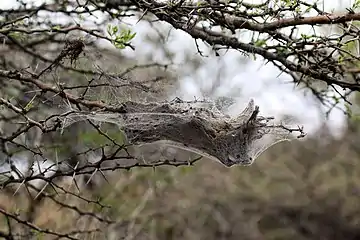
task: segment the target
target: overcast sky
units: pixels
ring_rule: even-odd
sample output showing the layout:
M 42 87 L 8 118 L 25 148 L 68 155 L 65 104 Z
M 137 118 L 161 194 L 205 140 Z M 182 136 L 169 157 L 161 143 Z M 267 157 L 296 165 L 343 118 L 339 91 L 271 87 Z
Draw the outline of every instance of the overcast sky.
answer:
M 201 87 L 212 82 L 218 74 L 221 68 L 220 76 L 222 83 L 217 91 L 217 95 L 227 96 L 231 95 L 237 99 L 237 103 L 232 109 L 232 114 L 239 113 L 249 100 L 250 98 L 254 98 L 256 104 L 258 104 L 263 115 L 277 115 L 286 114 L 293 115 L 299 118 L 299 123 L 304 124 L 306 132 L 313 132 L 320 124 L 324 117 L 319 111 L 319 106 L 313 99 L 311 95 L 305 97 L 303 92 L 294 90 L 294 84 L 283 84 L 292 80 L 285 74 L 279 75 L 279 70 L 271 64 L 264 65 L 264 61 L 259 57 L 249 60 L 246 65 L 239 64 L 239 52 L 229 52 L 220 58 L 213 56 L 201 59 L 203 65 L 197 72 L 183 70 L 185 58 L 184 54 L 196 54 L 196 50 L 194 40 L 186 34 L 178 30 L 170 31 L 169 42 L 169 46 L 173 51 L 177 53 L 175 70 L 184 73 L 179 80 L 180 85 L 178 91 L 169 93 L 169 98 L 176 96 L 189 99 L 202 98 Z M 135 21 L 127 21 L 131 24 L 133 31 L 137 32 L 137 37 L 132 41 L 137 51 L 125 50 L 130 56 L 140 56 L 150 52 L 154 55 L 154 59 L 161 62 L 164 56 L 152 46 L 145 44 L 142 38 L 145 29 L 150 28 L 146 22 L 135 24 Z M 342 112 L 334 109 L 327 122 L 333 129 L 340 129 L 344 122 L 344 116 Z M 351 0 L 325 1 L 324 9 L 328 11 L 335 8 L 339 11 L 351 5 Z M 9 0 L 1 0 L 0 7 L 10 8 L 15 1 Z M 247 0 L 247 2 L 261 2 L 255 1 Z M 55 16 L 53 20 L 58 20 Z

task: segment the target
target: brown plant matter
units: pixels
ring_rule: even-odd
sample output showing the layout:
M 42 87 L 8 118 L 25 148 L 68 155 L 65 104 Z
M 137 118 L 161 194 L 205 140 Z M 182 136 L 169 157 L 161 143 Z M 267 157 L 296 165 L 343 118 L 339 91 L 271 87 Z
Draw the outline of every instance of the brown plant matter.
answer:
M 47 71 L 52 69 L 55 66 L 59 64 L 66 58 L 70 59 L 70 63 L 73 64 L 78 58 L 81 53 L 82 53 L 85 46 L 84 42 L 82 40 L 76 39 L 78 40 L 69 40 L 65 42 L 65 45 L 63 49 L 56 59 L 47 67 L 40 72 L 37 76 L 37 78 L 38 78 Z

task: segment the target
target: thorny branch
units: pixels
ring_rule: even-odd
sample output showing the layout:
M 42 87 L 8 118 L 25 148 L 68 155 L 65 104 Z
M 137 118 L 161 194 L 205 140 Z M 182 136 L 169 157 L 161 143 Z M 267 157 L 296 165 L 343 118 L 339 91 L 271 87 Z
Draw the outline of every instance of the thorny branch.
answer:
M 324 82 L 326 92 L 333 91 L 343 100 L 351 104 L 348 100 L 349 92 L 358 92 L 360 88 L 358 75 L 353 70 L 359 60 L 357 54 L 352 54 L 348 47 L 352 44 L 358 45 L 358 26 L 354 23 L 360 19 L 360 15 L 349 8 L 347 13 L 337 14 L 324 12 L 319 9 L 316 4 L 310 4 L 304 1 L 293 1 L 285 5 L 285 1 L 266 1 L 262 4 L 256 5 L 247 4 L 242 1 L 156 1 L 130 1 L 147 13 L 152 13 L 159 19 L 170 24 L 175 28 L 182 30 L 190 35 L 195 39 L 201 39 L 215 49 L 221 47 L 233 49 L 248 54 L 257 54 L 291 76 L 296 84 L 301 84 L 310 88 L 318 82 Z M 311 92 L 325 104 L 331 108 L 338 103 L 338 99 L 334 102 L 333 96 L 318 88 Z M 333 34 L 328 37 L 321 35 L 319 26 L 334 26 Z M 252 41 L 243 41 L 238 34 L 247 32 L 252 35 Z M 114 2 L 121 3 L 121 1 L 114 0 L 104 5 L 115 8 Z M 301 30 L 302 25 L 309 27 L 311 34 L 306 30 Z M 335 87 L 339 87 L 344 90 L 340 92 Z M 297 31 L 304 32 L 296 35 Z M 315 17 L 310 14 L 317 14 Z
M 358 60 L 359 30 L 356 23 L 360 18 L 355 8 L 339 14 L 325 12 L 315 3 L 310 4 L 304 1 L 265 1 L 260 4 L 250 4 L 243 1 L 175 1 L 89 0 L 84 1 L 59 1 L 37 5 L 20 3 L 20 8 L 0 9 L 0 82 L 2 86 L 0 93 L 0 149 L 0 168 L 4 170 L 0 177 L 1 187 L 5 190 L 13 189 L 14 196 L 24 191 L 30 199 L 36 199 L 29 215 L 34 214 L 37 206 L 45 199 L 49 199 L 58 206 L 108 225 L 114 223 L 105 217 L 64 202 L 61 197 L 71 196 L 102 209 L 106 206 L 99 200 L 90 199 L 81 195 L 81 185 L 89 186 L 99 176 L 106 180 L 108 172 L 120 169 L 129 170 L 136 167 L 151 168 L 165 165 L 176 166 L 192 165 L 204 158 L 219 160 L 225 166 L 251 164 L 266 148 L 279 141 L 291 139 L 293 133 L 298 133 L 298 137 L 304 137 L 302 127 L 295 128 L 276 122 L 274 118 L 261 116 L 261 110 L 251 101 L 248 106 L 238 117 L 232 118 L 226 115 L 211 102 L 197 100 L 188 102 L 177 99 L 173 101 L 144 102 L 130 101 L 126 97 L 129 90 L 135 95 L 147 96 L 149 92 L 158 93 L 151 85 L 167 79 L 163 76 L 155 76 L 138 82 L 130 77 L 132 72 L 140 68 L 156 68 L 165 71 L 169 65 L 155 63 L 125 67 L 121 73 L 114 73 L 102 66 L 85 67 L 81 64 L 83 60 L 93 61 L 86 52 L 106 51 L 97 45 L 97 39 L 107 41 L 116 46 L 136 49 L 126 38 L 112 39 L 103 29 L 111 20 L 135 17 L 139 21 L 163 21 L 199 40 L 203 41 L 219 55 L 220 49 L 232 49 L 248 55 L 258 55 L 292 77 L 294 83 L 308 89 L 325 105 L 332 109 L 342 100 L 350 103 L 351 93 L 360 91 Z M 31 222 L 33 216 L 24 217 L 6 210 L 1 205 L 0 212 L 8 222 L 8 231 L 0 231 L 0 236 L 8 239 L 29 238 L 16 225 L 24 226 L 28 229 L 58 238 L 81 239 L 93 230 L 72 231 L 63 233 L 41 228 Z M 190 159 L 170 158 L 161 152 L 156 159 L 146 159 L 139 149 L 151 143 L 191 152 L 197 155 Z M 55 24 L 50 20 L 42 18 L 39 13 L 60 13 L 72 19 L 70 23 Z M 100 12 L 107 16 L 106 20 L 101 20 L 90 26 L 74 19 L 78 16 L 95 17 Z M 90 147 L 79 143 L 75 135 L 85 139 L 92 130 L 98 142 Z M 78 192 L 63 188 L 63 181 L 69 177 Z M 263 136 L 274 135 L 273 142 L 261 143 Z M 331 28 L 331 33 L 326 36 L 317 31 L 321 28 Z M 251 39 L 241 38 L 243 32 L 252 35 Z M 55 140 L 66 134 L 66 130 L 70 136 L 61 141 Z M 61 157 L 57 155 L 60 150 L 67 153 Z M 103 97 L 104 92 L 112 97 Z M 301 27 L 309 27 L 305 32 Z M 105 124 L 112 124 L 108 129 Z M 201 54 L 197 41 L 196 46 Z M 117 62 L 124 61 L 120 57 Z

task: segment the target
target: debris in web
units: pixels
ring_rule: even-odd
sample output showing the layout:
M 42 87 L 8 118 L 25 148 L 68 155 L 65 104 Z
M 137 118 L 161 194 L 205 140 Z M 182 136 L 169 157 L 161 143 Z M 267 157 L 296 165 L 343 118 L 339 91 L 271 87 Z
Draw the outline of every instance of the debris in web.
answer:
M 267 149 L 278 142 L 300 138 L 305 136 L 302 127 L 288 127 L 286 122 L 276 122 L 273 117 L 264 117 L 259 115 L 260 111 L 258 106 L 255 106 L 254 100 L 250 101 L 245 109 L 237 117 L 231 117 L 218 108 L 215 102 L 203 100 L 186 101 L 176 98 L 174 100 L 162 103 L 139 103 L 130 101 L 122 103 L 127 113 L 99 112 L 73 112 L 62 119 L 64 128 L 77 121 L 90 120 L 100 123 L 104 122 L 118 125 L 125 135 L 127 143 L 140 146 L 144 144 L 160 142 L 178 149 L 186 150 L 198 154 L 207 158 L 216 159 L 226 166 L 239 165 L 251 165 L 259 155 Z

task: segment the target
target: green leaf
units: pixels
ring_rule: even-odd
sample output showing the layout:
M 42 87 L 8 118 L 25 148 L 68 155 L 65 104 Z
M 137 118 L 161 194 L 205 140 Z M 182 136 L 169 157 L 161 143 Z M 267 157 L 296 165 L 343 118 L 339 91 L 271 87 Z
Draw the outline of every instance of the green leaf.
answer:
M 360 0 L 355 0 L 355 1 L 352 6 L 351 8 L 354 10 L 359 8 L 360 6 Z
M 266 45 L 266 40 L 262 39 L 259 39 L 253 44 L 258 47 L 262 47 L 262 46 Z
M 33 96 L 33 97 L 27 104 L 24 108 L 27 112 L 28 111 L 33 107 L 33 103 L 36 97 L 36 95 Z
M 25 38 L 24 34 L 17 32 L 10 32 L 8 35 L 13 38 L 19 41 L 21 41 L 25 40 Z
M 107 26 L 107 32 L 111 37 L 112 35 L 111 26 L 109 23 Z
M 346 112 L 346 114 L 350 116 L 351 118 L 352 116 L 352 110 L 350 105 L 349 104 L 345 104 Z
M 301 33 L 301 38 L 306 39 L 311 39 L 312 37 L 313 36 L 309 36 L 305 34 Z
M 118 26 L 113 26 L 112 31 L 115 35 L 118 31 Z
M 61 30 L 61 26 L 59 25 L 55 25 L 57 26 L 52 27 L 52 30 Z
M 119 28 L 118 26 L 114 26 L 108 25 L 107 27 L 107 31 L 111 38 L 111 42 L 116 48 L 120 49 L 124 49 L 131 41 L 136 35 L 136 33 L 134 33 L 129 29 L 122 29 L 119 33 Z

